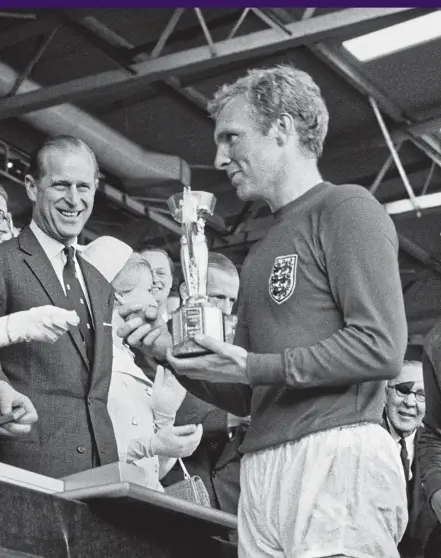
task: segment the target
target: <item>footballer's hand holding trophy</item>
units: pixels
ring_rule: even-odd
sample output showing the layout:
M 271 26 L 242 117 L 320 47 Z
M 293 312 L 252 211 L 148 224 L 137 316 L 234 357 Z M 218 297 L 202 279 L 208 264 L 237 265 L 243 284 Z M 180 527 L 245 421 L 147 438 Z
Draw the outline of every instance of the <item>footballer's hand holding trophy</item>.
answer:
M 182 305 L 172 316 L 173 356 L 183 358 L 204 355 L 210 353 L 193 340 L 195 333 L 201 333 L 222 341 L 232 342 L 232 331 L 234 334 L 235 316 L 224 316 L 221 310 L 209 302 L 207 295 L 208 248 L 204 230 L 207 217 L 212 215 L 216 201 L 215 196 L 209 192 L 199 191 L 192 191 L 189 187 L 185 187 L 183 192 L 169 197 L 168 206 L 174 219 L 181 224 L 182 229 L 180 256 L 183 274 L 186 286 L 187 296 Z

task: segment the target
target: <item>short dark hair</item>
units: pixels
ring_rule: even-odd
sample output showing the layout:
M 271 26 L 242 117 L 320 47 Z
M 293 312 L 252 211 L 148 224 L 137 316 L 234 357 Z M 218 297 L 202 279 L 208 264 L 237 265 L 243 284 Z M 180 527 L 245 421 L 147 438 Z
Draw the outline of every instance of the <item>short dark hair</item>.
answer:
M 5 200 L 7 204 L 9 198 L 6 190 L 1 184 L 0 186 L 0 197 L 3 197 Z
M 175 265 L 173 261 L 169 255 L 166 250 L 151 244 L 145 241 L 140 241 L 135 249 L 138 254 L 142 254 L 146 252 L 158 252 L 164 254 L 168 259 L 170 267 L 171 273 L 173 276 L 175 272 Z
M 58 135 L 47 138 L 31 155 L 28 173 L 37 180 L 44 176 L 45 170 L 45 160 L 44 156 L 46 152 L 52 149 L 63 151 L 72 149 L 76 150 L 83 149 L 89 154 L 94 164 L 96 177 L 98 177 L 99 171 L 98 163 L 95 155 L 91 148 L 84 142 L 80 139 L 74 136 L 65 134 L 67 135 Z
M 208 268 L 214 267 L 231 275 L 238 276 L 238 272 L 237 269 L 231 260 L 223 254 L 215 252 L 209 252 L 208 257 Z

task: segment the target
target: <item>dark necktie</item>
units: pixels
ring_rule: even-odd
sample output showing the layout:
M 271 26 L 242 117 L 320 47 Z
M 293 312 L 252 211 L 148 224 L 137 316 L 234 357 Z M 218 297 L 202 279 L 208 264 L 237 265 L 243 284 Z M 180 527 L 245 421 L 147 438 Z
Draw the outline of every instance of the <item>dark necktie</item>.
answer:
M 64 252 L 66 256 L 66 263 L 63 270 L 63 280 L 65 285 L 66 293 L 70 308 L 76 311 L 80 319 L 79 330 L 82 339 L 85 345 L 86 351 L 90 366 L 91 366 L 93 361 L 94 339 L 94 333 L 92 321 L 85 296 L 77 276 L 76 271 L 74 258 L 75 250 L 72 246 L 64 248 Z
M 401 447 L 400 456 L 404 471 L 406 480 L 406 483 L 408 483 L 410 475 L 410 466 L 407 448 L 406 444 L 405 439 L 401 437 L 399 441 L 399 443 Z

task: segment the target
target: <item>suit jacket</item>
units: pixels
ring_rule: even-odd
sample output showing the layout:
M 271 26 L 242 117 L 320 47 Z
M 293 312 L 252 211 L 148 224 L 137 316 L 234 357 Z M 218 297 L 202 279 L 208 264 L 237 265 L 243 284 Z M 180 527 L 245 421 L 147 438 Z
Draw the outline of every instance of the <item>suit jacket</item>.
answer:
M 422 485 L 421 472 L 417 455 L 418 449 L 418 442 L 422 429 L 418 429 L 414 439 L 415 453 L 411 468 L 412 476 L 407 486 L 408 506 L 408 513 L 409 517 L 407 527 L 402 539 L 398 545 L 398 549 L 402 558 L 422 558 L 424 554 L 424 549 L 430 534 L 436 523 L 436 518 L 427 501 L 425 493 Z M 384 419 L 383 426 L 388 430 L 387 422 Z
M 183 460 L 190 474 L 200 476 L 204 483 L 210 496 L 211 506 L 236 515 L 240 491 L 240 465 L 241 455 L 238 449 L 243 440 L 246 427 L 239 427 L 235 440 L 229 441 L 227 427 L 227 412 L 203 401 L 188 392 L 177 414 L 175 422 L 176 425 L 192 424 L 202 424 L 204 429 L 202 440 L 193 454 Z M 183 479 L 183 474 L 180 467 L 177 463 L 161 482 L 164 486 L 168 486 Z
M 112 424 L 107 411 L 107 398 L 111 375 L 112 359 L 112 328 L 103 324 L 111 324 L 113 301 L 111 286 L 97 270 L 79 256 L 78 260 L 87 287 L 95 330 L 95 348 L 93 364 L 90 368 L 78 328 L 72 328 L 54 344 L 34 342 L 16 344 L 0 349 L 0 379 L 8 381 L 18 391 L 28 396 L 36 407 L 39 419 L 27 437 L 14 439 L 0 438 L 0 461 L 49 476 L 58 477 L 119 460 Z M 52 266 L 43 249 L 30 229 L 26 227 L 20 236 L 0 245 L 0 316 L 24 310 L 37 306 L 52 305 L 68 308 L 66 296 Z

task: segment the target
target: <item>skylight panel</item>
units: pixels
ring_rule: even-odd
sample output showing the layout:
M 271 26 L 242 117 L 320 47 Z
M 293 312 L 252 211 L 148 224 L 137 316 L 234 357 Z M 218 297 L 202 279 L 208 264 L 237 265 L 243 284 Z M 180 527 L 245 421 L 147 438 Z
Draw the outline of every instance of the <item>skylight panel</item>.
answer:
M 374 32 L 343 42 L 343 46 L 354 56 L 362 62 L 376 59 L 432 40 L 441 37 L 441 11 L 437 11 Z

